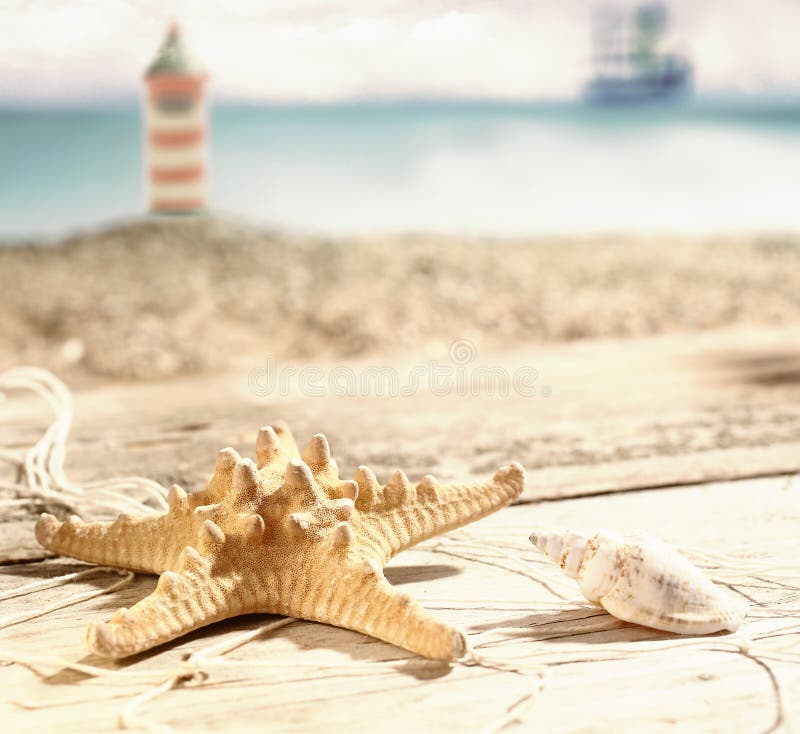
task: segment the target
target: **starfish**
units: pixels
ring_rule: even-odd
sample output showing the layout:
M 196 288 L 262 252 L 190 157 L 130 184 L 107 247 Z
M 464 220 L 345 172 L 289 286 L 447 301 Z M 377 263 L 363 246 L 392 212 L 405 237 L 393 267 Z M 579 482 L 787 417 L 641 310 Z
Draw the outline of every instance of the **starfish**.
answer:
M 228 447 L 217 453 L 215 471 L 203 490 L 188 494 L 176 484 L 168 490 L 169 509 L 162 514 L 139 516 L 123 514 L 113 521 L 85 523 L 74 515 L 63 523 L 45 512 L 36 523 L 36 538 L 45 548 L 86 561 L 160 575 L 155 591 L 131 607 L 118 609 L 108 622 L 89 624 L 84 638 L 89 651 L 113 658 L 129 656 L 174 639 L 200 627 L 240 614 L 269 613 L 317 621 L 362 632 L 431 659 L 454 660 L 466 653 L 465 634 L 427 613 L 412 597 L 395 589 L 386 579 L 382 569 L 395 554 L 419 542 L 477 520 L 509 504 L 522 493 L 525 472 L 518 463 L 500 469 L 484 484 L 443 485 L 427 474 L 415 487 L 400 470 L 382 487 L 369 467 L 360 466 L 353 480 L 341 480 L 324 434 L 315 435 L 300 456 L 295 440 L 284 423 L 259 428 L 256 446 L 257 464 Z

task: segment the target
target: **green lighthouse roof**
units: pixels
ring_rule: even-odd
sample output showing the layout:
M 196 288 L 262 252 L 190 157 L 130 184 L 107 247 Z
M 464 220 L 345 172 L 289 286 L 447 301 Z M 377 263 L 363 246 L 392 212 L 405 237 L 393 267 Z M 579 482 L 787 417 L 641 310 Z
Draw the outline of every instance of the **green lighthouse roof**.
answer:
M 154 61 L 150 64 L 145 73 L 146 78 L 165 75 L 195 75 L 204 73 L 203 69 L 192 59 L 183 42 L 177 23 L 173 21 Z

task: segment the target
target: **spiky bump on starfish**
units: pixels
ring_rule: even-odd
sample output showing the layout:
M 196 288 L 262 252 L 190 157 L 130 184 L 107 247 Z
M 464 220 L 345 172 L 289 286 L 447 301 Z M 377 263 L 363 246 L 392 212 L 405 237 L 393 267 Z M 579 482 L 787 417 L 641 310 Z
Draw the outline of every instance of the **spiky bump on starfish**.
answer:
M 98 654 L 118 658 L 140 652 L 216 621 L 242 614 L 262 612 L 314 620 L 362 632 L 432 659 L 452 660 L 464 655 L 466 643 L 462 632 L 430 615 L 411 597 L 393 588 L 383 575 L 383 566 L 397 553 L 428 538 L 470 523 L 509 504 L 522 493 L 524 470 L 516 463 L 497 471 L 491 481 L 477 484 L 441 485 L 429 474 L 414 487 L 400 470 L 382 487 L 369 467 L 359 467 L 354 480 L 341 480 L 324 435 L 314 435 L 301 457 L 291 433 L 283 424 L 260 428 L 256 445 L 257 465 L 229 447 L 218 452 L 215 471 L 204 490 L 188 494 L 175 484 L 168 492 L 169 510 L 162 515 L 137 517 L 125 514 L 110 522 L 85 523 L 75 516 L 63 523 L 44 513 L 36 525 L 36 538 L 45 548 L 89 562 L 160 574 L 156 590 L 129 609 L 118 609 L 108 622 L 90 624 L 85 634 L 88 649 Z

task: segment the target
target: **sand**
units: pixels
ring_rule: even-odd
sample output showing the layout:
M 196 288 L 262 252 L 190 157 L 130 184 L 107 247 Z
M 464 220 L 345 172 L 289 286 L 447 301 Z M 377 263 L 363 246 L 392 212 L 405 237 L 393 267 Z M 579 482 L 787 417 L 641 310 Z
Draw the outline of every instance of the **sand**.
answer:
M 225 369 L 235 356 L 250 355 L 303 360 L 364 357 L 446 349 L 454 339 L 470 339 L 480 350 L 551 341 L 692 331 L 731 325 L 773 326 L 800 323 L 800 236 L 768 235 L 707 238 L 621 237 L 497 240 L 418 235 L 330 239 L 266 231 L 218 218 L 176 220 L 142 219 L 46 245 L 33 243 L 0 248 L 0 368 L 28 362 L 76 377 L 152 379 Z

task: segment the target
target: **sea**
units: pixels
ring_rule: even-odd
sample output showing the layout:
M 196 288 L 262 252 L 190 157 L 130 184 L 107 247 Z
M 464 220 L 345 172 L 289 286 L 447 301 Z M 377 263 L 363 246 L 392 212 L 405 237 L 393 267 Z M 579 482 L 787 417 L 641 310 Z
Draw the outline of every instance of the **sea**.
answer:
M 213 105 L 210 111 L 210 211 L 273 228 L 330 235 L 433 232 L 489 236 L 644 232 L 722 233 L 800 229 L 800 100 L 777 103 L 726 101 L 651 107 L 602 107 L 575 102 L 518 104 L 458 102 L 357 103 L 320 106 Z M 142 114 L 137 103 L 82 108 L 0 108 L 0 241 L 58 238 L 145 214 Z

